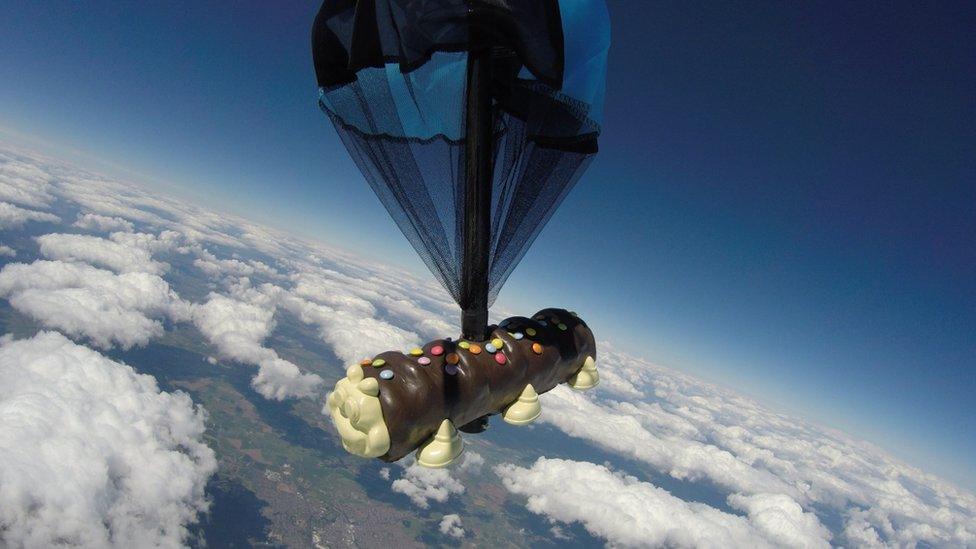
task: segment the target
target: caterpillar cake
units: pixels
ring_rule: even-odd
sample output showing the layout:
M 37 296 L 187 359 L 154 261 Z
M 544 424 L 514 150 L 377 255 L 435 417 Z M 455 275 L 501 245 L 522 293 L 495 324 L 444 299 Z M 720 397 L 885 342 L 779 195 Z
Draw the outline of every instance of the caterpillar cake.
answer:
M 450 463 L 461 453 L 463 446 L 458 431 L 479 432 L 486 428 L 489 415 L 500 414 L 506 422 L 517 425 L 529 424 L 542 413 L 538 395 L 564 382 L 576 389 L 585 390 L 596 385 L 599 379 L 595 365 L 596 347 L 592 331 L 575 314 L 561 309 L 545 309 L 528 318 L 512 317 L 489 329 L 490 337 L 482 342 L 445 339 L 432 341 L 408 352 L 388 351 L 350 367 L 327 398 L 327 407 L 346 451 L 364 457 L 375 457 L 392 463 L 417 449 L 418 463 L 430 467 L 441 467 Z

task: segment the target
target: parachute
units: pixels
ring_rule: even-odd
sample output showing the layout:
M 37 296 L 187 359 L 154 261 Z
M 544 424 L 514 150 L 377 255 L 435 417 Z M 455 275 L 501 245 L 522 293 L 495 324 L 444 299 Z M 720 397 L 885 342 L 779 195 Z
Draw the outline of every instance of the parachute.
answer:
M 312 37 L 313 60 L 320 91 L 319 105 L 332 122 L 350 154 L 393 219 L 437 279 L 462 308 L 466 336 L 483 337 L 488 308 L 520 259 L 596 154 L 603 104 L 610 21 L 603 1 L 573 0 L 326 0 L 314 23 Z

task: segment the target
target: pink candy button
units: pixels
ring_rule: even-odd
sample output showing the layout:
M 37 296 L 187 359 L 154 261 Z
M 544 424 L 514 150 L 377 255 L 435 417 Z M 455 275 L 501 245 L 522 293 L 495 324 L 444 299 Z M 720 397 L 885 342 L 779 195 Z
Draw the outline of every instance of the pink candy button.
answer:
M 507 359 L 503 353 L 499 352 L 493 355 L 495 360 L 498 364 L 502 365 L 506 364 L 507 360 Z

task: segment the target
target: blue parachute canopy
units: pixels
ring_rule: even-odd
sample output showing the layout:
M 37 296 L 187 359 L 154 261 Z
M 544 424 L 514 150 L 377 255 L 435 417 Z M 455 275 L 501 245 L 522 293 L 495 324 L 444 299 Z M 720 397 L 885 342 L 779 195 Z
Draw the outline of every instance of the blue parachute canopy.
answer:
M 465 232 L 471 223 L 470 147 L 489 150 L 490 225 L 485 236 L 487 261 L 487 306 L 494 300 L 501 286 L 596 153 L 605 88 L 606 63 L 609 44 L 609 19 L 604 0 L 325 0 L 313 26 L 312 44 L 322 110 L 328 115 L 362 173 L 398 225 L 436 277 L 463 307 L 466 271 Z M 470 130 L 471 62 L 477 55 L 485 67 L 481 84 L 488 99 L 488 138 L 477 143 Z

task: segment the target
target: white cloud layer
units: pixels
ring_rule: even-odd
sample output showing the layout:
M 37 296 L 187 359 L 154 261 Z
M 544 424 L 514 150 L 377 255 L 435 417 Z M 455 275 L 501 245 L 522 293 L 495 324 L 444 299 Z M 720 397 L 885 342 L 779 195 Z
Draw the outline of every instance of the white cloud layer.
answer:
M 508 490 L 527 497 L 527 509 L 563 523 L 580 522 L 592 534 L 608 540 L 612 545 L 626 547 L 752 547 L 785 547 L 812 548 L 829 547 L 829 533 L 812 513 L 806 513 L 787 496 L 755 495 L 744 504 L 751 510 L 748 517 L 730 514 L 701 503 L 686 502 L 651 484 L 593 463 L 556 459 L 539 458 L 531 468 L 522 468 L 507 463 L 494 469 Z
M 452 494 L 462 494 L 466 491 L 462 483 L 451 475 L 449 469 L 445 468 L 436 469 L 420 466 L 411 457 L 407 460 L 399 462 L 405 468 L 402 477 L 394 480 L 391 487 L 393 491 L 407 496 L 413 504 L 423 509 L 428 509 L 431 501 L 445 504 Z
M 54 200 L 54 196 L 52 192 L 51 175 L 43 166 L 47 162 L 38 157 L 0 149 L 0 200 L 31 208 L 47 209 Z
M 808 510 L 827 508 L 843 517 L 844 529 L 837 541 L 857 546 L 873 539 L 900 546 L 922 544 L 961 546 L 976 544 L 976 497 L 898 460 L 873 446 L 853 439 L 848 435 L 770 410 L 741 395 L 615 351 L 610 345 L 602 342 L 600 352 L 601 374 L 606 382 L 596 392 L 578 393 L 561 386 L 545 395 L 542 420 L 567 433 L 622 456 L 646 463 L 654 470 L 688 482 L 709 482 L 731 495 L 730 504 L 743 510 L 760 509 L 749 497 L 761 494 L 778 494 L 789 498 Z
M 191 318 L 222 356 L 259 367 L 252 384 L 264 396 L 275 399 L 314 394 L 321 381 L 264 346 L 278 314 L 290 314 L 311 327 L 341 361 L 346 364 L 388 349 L 405 349 L 429 339 L 457 333 L 455 306 L 431 279 L 416 276 L 231 216 L 219 214 L 28 153 L 0 149 L 0 200 L 12 206 L 10 219 L 20 219 L 20 209 L 44 216 L 54 206 L 84 211 L 75 224 L 89 231 L 123 230 L 106 236 L 47 235 L 38 241 L 43 256 L 57 260 L 7 265 L 0 274 L 0 293 L 16 308 L 48 326 L 103 347 L 141 345 L 162 334 L 164 320 L 180 322 Z M 955 546 L 976 545 L 976 497 L 898 460 L 880 450 L 841 433 L 769 410 L 740 395 L 623 354 L 602 342 L 599 355 L 602 383 L 594 392 L 578 394 L 561 387 L 543 396 L 543 422 L 607 451 L 631 459 L 650 470 L 717 491 L 753 532 L 760 532 L 770 543 L 786 544 L 769 531 L 781 516 L 799 517 L 794 531 L 811 533 L 803 523 L 815 512 L 823 524 L 839 523 L 832 542 L 852 546 L 877 544 Z M 405 474 L 396 486 L 417 504 L 445 500 L 464 489 L 455 479 Z M 172 291 L 163 276 L 176 283 L 176 276 L 194 280 L 194 296 L 213 291 L 201 304 L 190 306 Z M 189 274 L 170 270 L 153 255 L 165 251 L 188 255 L 197 267 Z
M 4 229 L 19 228 L 29 221 L 44 221 L 56 223 L 60 221 L 60 218 L 52 214 L 44 212 L 22 208 L 6 202 L 0 202 L 0 229 Z
M 185 393 L 162 393 L 151 376 L 137 374 L 128 366 L 115 362 L 56 333 L 41 333 L 30 339 L 15 341 L 4 337 L 0 345 L 0 545 L 15 547 L 83 546 L 88 547 L 175 547 L 187 542 L 187 528 L 207 506 L 203 489 L 216 468 L 214 453 L 202 442 L 205 417 Z
M 110 232 L 119 231 L 130 232 L 134 231 L 134 224 L 127 220 L 119 217 L 106 216 L 90 213 L 79 214 L 73 226 L 84 229 L 103 232 Z
M 439 525 L 439 531 L 443 534 L 459 539 L 464 537 L 466 532 L 463 528 L 462 522 L 460 516 L 457 514 L 449 514 L 444 515 Z
M 121 243 L 108 239 L 87 235 L 63 234 L 45 234 L 36 238 L 42 255 L 50 259 L 82 262 L 112 270 L 119 273 L 142 272 L 156 274 L 160 274 L 166 270 L 166 266 L 153 260 L 148 244 L 156 239 L 150 235 L 146 235 L 145 243 L 130 242 Z
M 312 395 L 323 381 L 318 375 L 302 373 L 296 365 L 279 357 L 275 351 L 262 345 L 275 326 L 273 307 L 263 306 L 217 294 L 211 294 L 207 302 L 194 307 L 193 320 L 198 329 L 217 349 L 222 356 L 239 362 L 259 366 L 259 372 L 252 382 L 252 387 L 266 398 L 280 400 L 291 397 L 304 397 Z
M 15 263 L 6 265 L 0 273 L 0 297 L 5 297 L 15 309 L 35 319 L 45 326 L 55 328 L 69 335 L 87 338 L 98 347 L 110 348 L 116 345 L 126 349 L 136 345 L 145 345 L 150 339 L 163 333 L 162 319 L 184 320 L 189 317 L 189 307 L 176 294 L 163 279 L 156 275 L 142 272 L 118 274 L 88 265 L 58 261 L 37 261 L 30 264 Z

